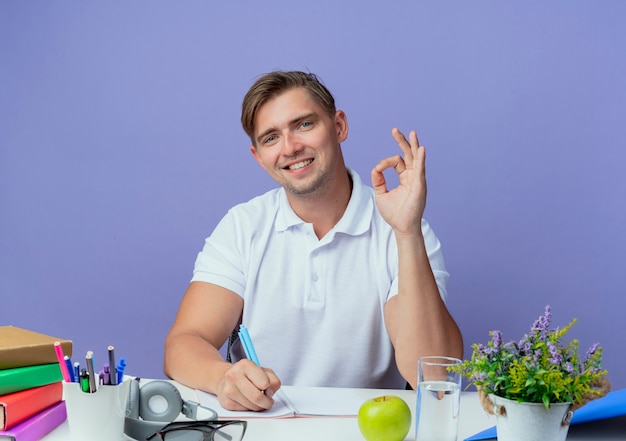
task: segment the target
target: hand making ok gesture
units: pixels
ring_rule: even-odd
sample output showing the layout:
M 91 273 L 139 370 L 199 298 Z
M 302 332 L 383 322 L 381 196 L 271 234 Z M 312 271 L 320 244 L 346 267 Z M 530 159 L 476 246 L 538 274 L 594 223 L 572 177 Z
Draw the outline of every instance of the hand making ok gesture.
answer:
M 385 220 L 394 229 L 395 233 L 400 235 L 411 234 L 421 231 L 421 220 L 425 207 L 427 190 L 425 172 L 425 148 L 420 145 L 415 131 L 411 131 L 409 135 L 409 141 L 397 128 L 393 128 L 392 135 L 403 152 L 403 156 L 397 155 L 383 159 L 375 166 L 371 173 L 372 186 L 375 192 L 375 198 L 378 209 Z M 389 190 L 383 172 L 392 167 L 398 175 L 399 183 L 397 187 Z

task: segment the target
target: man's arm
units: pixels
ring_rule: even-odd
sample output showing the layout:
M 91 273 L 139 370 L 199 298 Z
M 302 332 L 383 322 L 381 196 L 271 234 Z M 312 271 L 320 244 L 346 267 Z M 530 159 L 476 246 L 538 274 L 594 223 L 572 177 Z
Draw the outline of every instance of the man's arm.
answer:
M 236 294 L 224 288 L 206 282 L 191 282 L 182 300 L 174 323 L 165 340 L 164 371 L 167 376 L 189 387 L 203 390 L 215 394 L 224 408 L 232 410 L 262 410 L 270 408 L 273 404 L 272 396 L 280 386 L 280 382 L 272 370 L 259 367 L 247 359 L 231 365 L 225 361 L 219 351 L 238 323 L 243 309 L 243 300 Z
M 443 355 L 461 358 L 463 353 L 463 345 L 461 333 L 440 295 L 428 258 L 421 226 L 426 199 L 425 156 L 424 147 L 420 146 L 415 132 L 411 132 L 409 142 L 399 130 L 393 129 L 392 134 L 405 156 L 396 156 L 384 159 L 372 170 L 372 183 L 376 196 L 376 202 L 381 214 L 394 230 L 398 251 L 398 294 L 386 303 L 384 313 L 386 326 L 395 350 L 398 370 L 414 389 L 417 381 L 417 361 L 419 357 L 430 355 Z M 389 191 L 386 186 L 386 182 L 383 171 L 394 168 L 399 177 L 399 186 Z

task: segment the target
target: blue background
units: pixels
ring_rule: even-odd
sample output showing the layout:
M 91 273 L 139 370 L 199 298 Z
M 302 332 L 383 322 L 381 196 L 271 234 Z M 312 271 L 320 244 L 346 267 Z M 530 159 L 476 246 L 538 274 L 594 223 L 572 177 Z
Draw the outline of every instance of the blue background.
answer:
M 505 341 L 520 338 L 549 303 L 557 326 L 579 318 L 570 334 L 581 341 L 581 353 L 598 340 L 605 349 L 605 363 L 615 388 L 626 387 L 624 373 L 626 208 L 625 150 L 626 80 L 626 1 L 332 1 L 302 2 L 280 1 L 4 1 L 0 2 L 0 324 L 11 324 L 74 340 L 76 359 L 90 349 L 104 362 L 107 344 L 128 358 L 130 374 L 161 378 L 163 341 L 191 275 L 195 255 L 226 209 L 275 186 L 251 157 L 239 120 L 241 99 L 257 75 L 275 69 L 299 69 L 317 72 L 334 93 L 339 107 L 347 112 L 351 133 L 343 147 L 348 164 L 369 182 L 369 171 L 380 158 L 397 153 L 390 128 L 415 129 L 427 150 L 429 193 L 426 216 L 440 238 L 450 273 L 449 306 L 464 333 L 467 357 L 473 342 L 487 342 L 489 329 L 502 329 Z

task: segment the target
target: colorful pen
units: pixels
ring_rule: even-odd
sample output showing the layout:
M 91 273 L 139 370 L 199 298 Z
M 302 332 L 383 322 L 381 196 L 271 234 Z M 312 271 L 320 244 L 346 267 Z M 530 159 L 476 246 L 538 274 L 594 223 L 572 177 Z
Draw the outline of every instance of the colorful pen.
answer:
M 61 343 L 57 341 L 58 342 L 54 342 L 54 347 L 62 375 L 65 382 L 71 382 L 71 381 L 67 366 L 64 359 L 63 349 L 62 348 Z
M 110 372 L 110 384 L 113 385 L 117 385 L 118 383 L 117 378 L 117 374 L 115 360 L 114 351 L 114 347 L 110 345 L 109 347 L 108 345 L 109 366 Z
M 93 353 L 92 351 L 88 351 L 86 357 L 87 370 L 89 377 L 89 383 L 90 391 L 91 393 L 95 393 L 97 389 L 95 373 L 93 365 Z
M 123 381 L 124 372 L 126 367 L 126 363 L 125 358 L 124 356 L 121 356 L 116 368 L 117 372 L 117 381 L 120 385 Z
M 70 380 L 70 382 L 76 382 L 77 380 L 75 377 L 72 362 L 69 356 L 65 355 L 64 357 L 64 361 L 67 368 Z
M 258 366 L 260 366 L 260 363 L 246 327 L 242 323 L 240 326 L 239 336 L 246 354 L 247 358 L 254 362 Z
M 99 374 L 100 382 L 101 385 L 109 385 L 111 384 L 110 377 L 110 369 L 108 364 L 104 364 L 103 368 L 100 372 Z
M 79 382 L 80 376 L 80 363 L 78 362 L 74 362 L 73 367 L 74 377 L 76 382 Z

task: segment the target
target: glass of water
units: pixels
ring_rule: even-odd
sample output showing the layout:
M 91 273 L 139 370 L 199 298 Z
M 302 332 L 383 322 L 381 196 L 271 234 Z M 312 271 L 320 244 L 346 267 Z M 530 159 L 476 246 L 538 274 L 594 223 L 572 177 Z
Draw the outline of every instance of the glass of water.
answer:
M 461 383 L 462 377 L 460 373 L 453 372 L 448 368 L 462 363 L 459 359 L 441 356 L 427 356 L 418 359 L 418 383 L 416 413 L 416 441 L 457 441 Z

